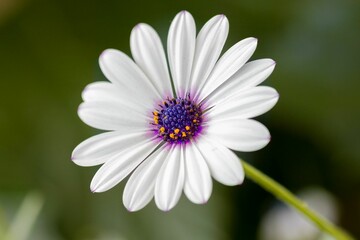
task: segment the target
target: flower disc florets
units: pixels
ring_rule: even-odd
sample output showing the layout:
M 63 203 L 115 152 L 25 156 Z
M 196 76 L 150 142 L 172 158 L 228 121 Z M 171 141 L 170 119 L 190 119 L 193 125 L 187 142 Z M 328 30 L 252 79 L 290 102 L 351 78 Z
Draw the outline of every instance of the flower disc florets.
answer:
M 171 143 L 183 143 L 187 142 L 199 133 L 201 128 L 202 118 L 202 113 L 201 106 L 197 104 L 191 100 L 189 94 L 184 98 L 179 97 L 177 98 L 167 98 L 162 104 L 158 104 L 160 108 L 153 111 L 153 120 L 154 120 L 151 124 L 155 126 L 154 130 L 159 137 L 165 141 Z

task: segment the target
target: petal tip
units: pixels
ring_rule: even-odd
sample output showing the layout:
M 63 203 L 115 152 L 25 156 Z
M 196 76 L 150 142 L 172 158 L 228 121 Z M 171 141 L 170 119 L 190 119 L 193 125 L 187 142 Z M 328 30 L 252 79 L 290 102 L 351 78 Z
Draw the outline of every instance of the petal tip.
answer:
M 131 37 L 138 31 L 140 30 L 141 26 L 140 24 L 142 23 L 139 23 L 135 25 L 131 31 L 130 38 L 131 40 L 132 38 Z
M 84 102 L 82 103 L 78 106 L 77 113 L 81 120 L 82 120 L 82 116 L 81 118 L 82 114 L 82 110 L 84 110 Z
M 90 191 L 93 193 L 104 192 L 100 190 L 99 189 L 99 185 L 94 184 L 93 180 L 90 184 Z
M 100 55 L 99 59 L 101 60 L 99 61 L 103 61 L 105 59 L 103 58 L 108 58 L 110 54 L 111 55 L 118 53 L 119 51 L 115 49 L 109 48 L 104 50 L 103 50 Z
M 242 176 L 242 177 L 238 179 L 237 183 L 235 185 L 239 186 L 243 184 L 244 182 L 245 175 Z
M 146 26 L 146 24 L 144 23 L 139 23 L 135 25 L 133 29 L 133 31 L 142 30 L 142 28 Z
M 228 31 L 229 23 L 228 19 L 225 14 L 221 14 L 219 15 L 220 17 L 220 23 L 223 25 L 225 25 L 227 30 L 225 31 Z
M 272 88 L 272 91 L 270 99 L 275 99 L 276 100 L 275 103 L 277 102 L 280 96 L 279 92 L 275 89 Z
M 226 20 L 227 22 L 227 18 L 225 14 L 218 14 L 217 16 L 220 22 L 221 21 L 222 21 Z
M 164 212 L 169 212 L 170 208 L 167 206 L 160 206 L 157 204 L 158 209 L 159 209 Z
M 130 213 L 132 213 L 136 211 L 136 210 L 130 207 L 126 206 L 125 205 L 126 210 Z
M 156 204 L 158 208 L 162 211 L 166 213 L 170 211 L 174 206 L 169 205 L 169 204 L 162 206 L 161 206 L 158 204 Z
M 85 92 L 87 92 L 89 88 L 88 84 L 87 86 L 85 86 L 82 92 L 82 96 Z
M 129 203 L 123 199 L 123 204 L 126 209 L 129 213 L 133 213 L 138 211 L 144 208 L 147 205 L 142 206 L 138 204 L 135 202 L 131 202 Z
M 191 13 L 186 10 L 181 10 L 183 11 L 180 11 L 178 15 L 180 18 L 184 18 L 184 20 L 188 18 L 189 16 L 192 20 L 192 16 Z
M 102 51 L 99 57 L 101 59 L 103 59 L 105 56 L 105 54 L 106 56 L 109 50 L 107 49 L 106 49 Z
M 258 39 L 254 37 L 249 37 L 239 42 L 242 42 L 249 46 L 253 46 L 253 47 L 255 46 L 256 48 L 258 41 Z

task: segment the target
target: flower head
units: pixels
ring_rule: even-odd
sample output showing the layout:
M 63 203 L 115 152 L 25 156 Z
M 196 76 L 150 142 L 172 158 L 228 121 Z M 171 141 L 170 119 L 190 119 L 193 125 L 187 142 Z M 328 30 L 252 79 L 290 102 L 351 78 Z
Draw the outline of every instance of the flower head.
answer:
M 264 81 L 272 72 L 276 63 L 270 59 L 262 59 L 246 63 L 255 50 L 258 41 L 254 38 L 247 38 L 235 44 L 220 57 L 228 32 L 228 19 L 223 15 L 218 15 L 210 19 L 201 29 L 197 36 L 194 19 L 190 13 L 182 10 L 172 21 L 168 35 L 167 47 L 169 67 L 161 41 L 155 30 L 147 24 L 138 24 L 131 32 L 130 43 L 133 60 L 120 51 L 112 49 L 105 50 L 101 55 L 99 61 L 101 70 L 110 82 L 97 82 L 89 84 L 83 92 L 82 97 L 84 101 L 79 107 L 78 114 L 85 123 L 95 128 L 109 131 L 90 138 L 78 145 L 73 152 L 72 158 L 75 163 L 81 166 L 91 166 L 103 164 L 94 176 L 90 187 L 93 192 L 103 192 L 115 186 L 127 176 L 131 174 L 124 191 L 123 200 L 125 207 L 131 211 L 140 210 L 154 198 L 157 206 L 166 212 L 175 206 L 183 191 L 190 201 L 200 204 L 208 202 L 212 189 L 211 175 L 215 180 L 226 185 L 238 185 L 244 181 L 244 172 L 240 161 L 230 149 L 238 151 L 253 151 L 263 148 L 270 140 L 269 130 L 260 123 L 250 119 L 266 112 L 274 106 L 278 99 L 278 94 L 273 88 L 257 85 Z

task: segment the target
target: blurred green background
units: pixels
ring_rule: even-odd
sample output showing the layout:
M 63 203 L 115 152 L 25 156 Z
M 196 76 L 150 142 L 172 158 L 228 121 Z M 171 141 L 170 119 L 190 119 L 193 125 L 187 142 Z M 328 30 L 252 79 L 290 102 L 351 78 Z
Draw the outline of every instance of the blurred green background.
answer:
M 228 239 L 258 239 L 259 225 L 264 213 L 273 205 L 276 199 L 248 180 L 241 187 L 228 187 L 215 183 L 212 196 L 207 205 L 198 206 L 190 203 L 184 196 L 174 210 L 164 213 L 157 209 L 153 202 L 140 212 L 128 213 L 121 203 L 124 182 L 106 193 L 94 194 L 89 191 L 89 184 L 98 167 L 88 168 L 78 167 L 70 161 L 71 152 L 79 142 L 99 132 L 83 124 L 77 116 L 77 108 L 81 101 L 80 93 L 88 83 L 105 79 L 99 69 L 97 61 L 100 54 L 105 48 L 116 48 L 130 54 L 129 39 L 131 28 L 139 22 L 149 23 L 157 30 L 165 43 L 170 22 L 178 11 L 185 9 L 191 12 L 196 21 L 198 30 L 212 16 L 222 13 L 229 18 L 230 28 L 226 49 L 243 38 L 253 36 L 259 39 L 258 48 L 252 59 L 270 57 L 278 62 L 275 71 L 265 83 L 274 87 L 280 92 L 280 100 L 274 109 L 258 119 L 271 129 L 272 141 L 266 148 L 254 153 L 238 153 L 241 157 L 283 184 L 294 192 L 308 186 L 320 186 L 333 194 L 338 200 L 340 212 L 339 224 L 360 239 L 360 2 L 356 0 L 306 0 L 302 1 L 268 0 L 257 1 L 249 0 L 188 1 L 144 0 L 121 1 L 117 0 L 0 0 L 0 200 L 0 230 L 12 222 L 24 198 L 33 192 L 44 204 L 27 239 Z

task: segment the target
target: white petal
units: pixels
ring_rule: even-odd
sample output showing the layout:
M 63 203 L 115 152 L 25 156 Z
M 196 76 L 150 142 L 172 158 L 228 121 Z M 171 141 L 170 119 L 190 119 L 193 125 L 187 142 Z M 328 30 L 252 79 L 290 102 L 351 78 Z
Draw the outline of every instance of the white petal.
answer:
M 270 87 L 264 86 L 257 86 L 259 87 L 254 87 L 247 90 L 236 93 L 217 104 L 209 111 L 208 116 L 215 121 L 223 119 L 235 118 L 239 118 L 243 119 L 256 117 L 268 111 L 277 103 L 279 96 L 276 90 Z
M 141 209 L 149 203 L 154 195 L 155 182 L 161 167 L 167 155 L 167 151 L 164 151 L 165 146 L 162 146 L 152 154 L 133 172 L 128 181 L 125 187 L 123 195 L 123 203 L 126 208 L 130 211 L 137 211 Z
M 100 67 L 106 78 L 110 80 L 111 82 L 128 91 L 135 97 L 140 99 L 143 101 L 148 101 L 153 102 L 157 100 L 162 98 L 161 94 L 158 91 L 138 66 L 125 54 L 117 50 L 113 49 L 106 49 L 101 55 L 99 61 Z
M 184 170 L 183 155 L 181 146 L 174 146 L 169 149 L 170 152 L 161 169 L 157 178 L 155 188 L 155 202 L 158 208 L 164 211 L 168 211 L 174 207 L 178 202 L 182 192 L 184 181 Z
M 78 145 L 74 150 L 72 154 L 72 159 L 77 165 L 84 166 L 92 166 L 96 165 L 101 164 L 110 159 L 110 158 L 131 147 L 137 143 L 144 140 L 149 137 L 145 135 L 146 129 L 135 131 L 131 129 L 125 129 L 121 131 L 110 132 L 99 134 L 87 139 Z
M 142 129 L 146 127 L 151 120 L 150 116 L 146 116 L 147 112 L 139 112 L 139 110 L 126 105 L 126 103 L 110 102 L 83 102 L 78 109 L 78 114 L 81 120 L 90 126 L 98 129 L 105 130 L 121 130 L 125 128 L 135 129 L 140 128 Z
M 227 18 L 223 15 L 217 15 L 210 19 L 203 27 L 200 31 L 196 39 L 196 44 L 194 60 L 191 78 L 191 90 L 196 91 L 200 90 L 202 87 L 213 68 L 220 55 L 228 34 L 229 24 Z M 195 97 L 197 94 L 195 92 Z
M 134 146 L 116 155 L 108 161 L 103 164 L 96 173 L 91 182 L 90 188 L 92 192 L 103 192 L 108 190 L 113 187 L 121 181 L 143 161 L 156 147 L 158 144 L 156 140 L 147 138 L 147 139 L 139 142 Z
M 184 191 L 189 200 L 197 204 L 203 204 L 207 202 L 210 197 L 212 190 L 212 182 L 210 172 L 202 154 L 198 150 L 195 142 L 191 142 L 193 143 L 187 145 L 185 150 L 185 178 Z
M 243 181 L 245 176 L 243 168 L 239 158 L 230 150 L 224 146 L 213 139 L 210 139 L 205 136 L 201 136 L 201 140 L 198 143 L 198 147 L 200 151 L 204 157 L 206 161 L 212 176 L 215 179 L 222 184 L 232 186 L 241 184 Z
M 88 84 L 85 88 L 82 93 L 82 97 L 84 101 L 89 102 L 116 102 L 120 104 L 125 104 L 131 108 L 136 109 L 140 111 L 144 111 L 153 107 L 153 104 L 147 101 L 142 101 L 134 96 L 132 93 L 123 88 L 121 88 L 117 85 L 109 82 L 102 81 L 100 82 L 96 82 Z
M 135 61 L 152 82 L 155 87 L 157 88 L 161 95 L 166 96 L 172 96 L 171 83 L 167 65 L 165 53 L 160 39 L 158 35 L 154 29 L 150 26 L 146 24 L 142 23 L 135 26 L 131 32 L 130 43 L 132 55 Z
M 246 119 L 227 119 L 227 120 L 212 122 L 210 121 L 207 129 L 203 129 L 210 135 L 207 135 L 213 139 L 216 139 L 222 144 L 231 149 L 238 151 L 249 152 L 258 150 L 262 148 L 268 144 L 270 140 L 270 134 L 267 128 L 262 124 L 254 120 Z
M 273 71 L 275 67 L 276 63 L 271 59 L 261 59 L 247 63 L 227 81 L 225 82 L 219 87 L 206 99 L 210 101 L 208 102 L 217 103 L 224 98 L 233 94 L 255 86 L 263 82 Z
M 255 51 L 257 44 L 257 39 L 253 38 L 246 38 L 236 44 L 227 51 L 223 55 L 216 64 L 214 68 L 206 82 L 203 89 L 201 89 L 200 100 L 202 100 L 218 87 L 232 76 L 245 64 Z
M 186 11 L 181 11 L 183 12 L 178 13 L 172 22 L 169 30 L 167 46 L 168 52 L 169 64 L 177 95 L 183 97 L 185 94 L 189 86 L 190 77 L 193 59 L 194 57 L 195 44 L 196 30 L 194 19 L 190 13 Z

